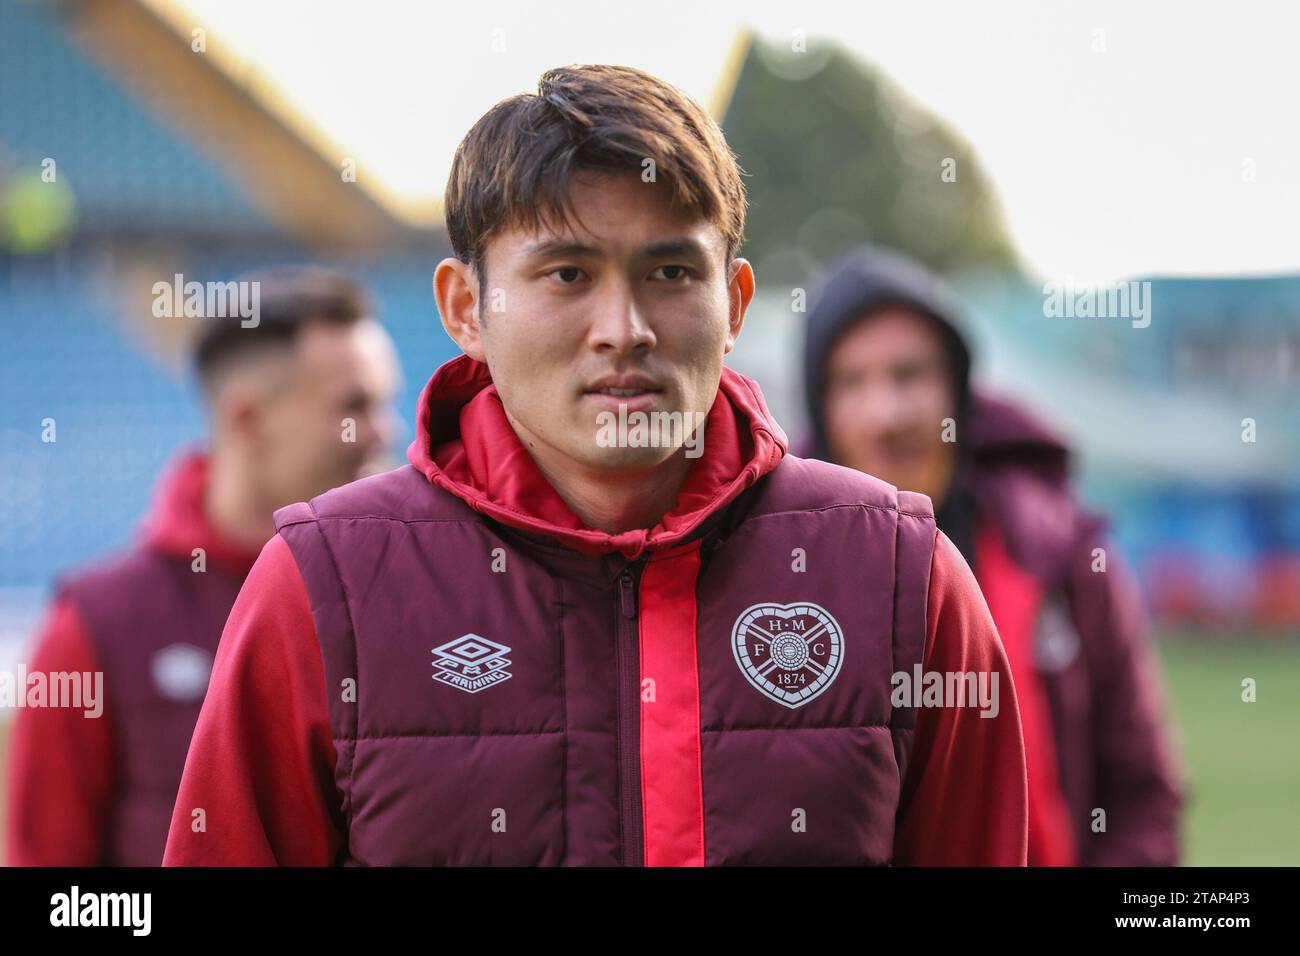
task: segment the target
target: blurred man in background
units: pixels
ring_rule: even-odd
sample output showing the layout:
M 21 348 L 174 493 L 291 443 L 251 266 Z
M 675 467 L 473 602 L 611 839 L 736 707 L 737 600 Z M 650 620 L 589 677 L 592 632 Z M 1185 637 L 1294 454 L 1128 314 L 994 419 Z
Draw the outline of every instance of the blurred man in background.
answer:
M 1068 486 L 1069 449 L 1023 408 L 969 388 L 970 351 L 958 325 L 961 311 L 948 287 L 916 262 L 885 250 L 869 248 L 850 254 L 832 267 L 810 313 L 806 330 L 805 383 L 813 430 L 806 453 L 874 475 L 901 488 L 928 494 L 935 504 L 938 524 L 971 563 L 1006 649 L 1020 702 L 1029 782 L 1029 861 L 1031 865 L 1174 865 L 1179 858 L 1177 825 L 1183 790 L 1165 725 L 1163 693 L 1134 582 L 1104 535 L 1102 520 L 1082 509 Z
M 391 438 L 391 402 L 397 383 L 396 353 L 363 288 L 338 274 L 305 268 L 270 271 L 245 278 L 260 285 L 260 320 L 247 328 L 239 317 L 204 319 L 194 358 L 210 414 L 210 448 L 185 450 L 168 466 L 135 545 L 62 580 L 26 670 L 30 673 L 103 673 L 104 713 L 92 718 L 79 708 L 23 708 L 15 724 L 9 771 L 8 862 L 12 865 L 160 865 L 182 769 L 223 625 L 246 574 L 274 529 L 274 510 L 364 475 Z

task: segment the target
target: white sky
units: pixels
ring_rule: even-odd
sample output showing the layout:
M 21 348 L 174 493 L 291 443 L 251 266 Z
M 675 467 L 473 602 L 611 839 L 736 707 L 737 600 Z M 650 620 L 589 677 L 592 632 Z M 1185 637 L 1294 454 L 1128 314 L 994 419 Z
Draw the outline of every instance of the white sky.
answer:
M 1300 64 L 1295 48 L 1300 8 L 1284 3 L 946 3 L 754 2 L 723 4 L 669 0 L 645 6 L 613 2 L 460 4 L 391 0 L 148 0 L 174 18 L 207 29 L 209 49 L 277 108 L 288 104 L 336 146 L 328 153 L 355 158 L 362 181 L 401 214 L 418 219 L 434 216 L 455 145 L 476 119 L 500 98 L 533 88 L 545 68 L 577 62 L 626 63 L 654 72 L 711 105 L 735 38 L 743 26 L 786 41 L 795 30 L 836 39 L 872 62 L 974 145 L 1002 200 L 1009 226 L 1028 263 L 1044 275 L 1099 281 L 1137 272 L 1224 274 L 1300 270 L 1300 123 L 1296 122 Z M 1093 52 L 1099 31 L 1104 31 L 1105 52 Z M 1242 181 L 1249 160 L 1256 180 Z

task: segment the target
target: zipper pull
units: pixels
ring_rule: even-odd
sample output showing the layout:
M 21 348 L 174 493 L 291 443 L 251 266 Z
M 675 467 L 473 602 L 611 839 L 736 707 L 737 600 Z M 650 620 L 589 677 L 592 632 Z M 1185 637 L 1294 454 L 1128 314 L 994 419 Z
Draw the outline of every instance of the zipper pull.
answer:
M 636 598 L 636 591 L 632 573 L 629 569 L 624 569 L 619 576 L 621 596 L 621 606 L 624 617 L 628 619 L 634 619 L 637 613 Z

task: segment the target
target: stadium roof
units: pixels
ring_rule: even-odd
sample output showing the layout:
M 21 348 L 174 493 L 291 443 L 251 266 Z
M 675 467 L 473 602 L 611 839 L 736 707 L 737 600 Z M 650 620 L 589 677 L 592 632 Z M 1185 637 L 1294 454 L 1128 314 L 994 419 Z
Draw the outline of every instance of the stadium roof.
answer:
M 217 236 L 296 241 L 313 248 L 372 248 L 408 243 L 418 236 L 357 184 L 346 182 L 334 160 L 296 133 L 211 58 L 194 53 L 189 42 L 136 0 L 85 0 L 68 4 L 31 0 L 0 0 L 0 177 L 38 177 L 44 159 L 55 159 L 58 178 L 73 191 L 81 232 L 111 231 L 116 234 Z

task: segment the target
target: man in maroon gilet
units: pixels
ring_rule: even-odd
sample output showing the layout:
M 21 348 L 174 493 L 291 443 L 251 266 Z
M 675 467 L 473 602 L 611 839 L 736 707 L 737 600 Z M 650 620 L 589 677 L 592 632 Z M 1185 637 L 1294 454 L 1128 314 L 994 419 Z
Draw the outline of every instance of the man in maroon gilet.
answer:
M 169 466 L 135 545 L 58 581 L 54 601 L 26 668 L 29 675 L 102 674 L 103 699 L 94 715 L 85 708 L 25 707 L 17 713 L 8 772 L 7 858 L 10 865 L 160 865 L 184 760 L 226 616 L 260 548 L 274 531 L 274 509 L 359 477 L 385 442 L 395 371 L 391 345 L 362 288 L 342 277 L 312 269 L 285 269 L 246 277 L 241 282 L 256 283 L 258 309 L 253 316 L 204 318 L 194 358 L 211 414 L 211 445 L 184 450 Z
M 852 251 L 830 268 L 810 310 L 806 327 L 805 376 L 811 424 L 806 456 L 853 467 L 931 497 L 939 527 L 967 557 L 991 610 L 1016 680 L 1029 777 L 1029 865 L 1175 865 L 1179 859 L 1179 823 L 1188 785 L 1171 726 L 1158 662 L 1151 646 L 1136 581 L 1120 560 L 1101 517 L 1083 506 L 1070 480 L 1074 455 L 1062 438 L 1019 403 L 970 385 L 971 354 L 963 331 L 965 310 L 947 284 L 916 261 L 892 250 L 868 246 Z
M 630 68 L 593 66 L 548 71 L 537 93 L 503 101 L 475 125 L 457 151 L 444 206 L 455 256 L 438 264 L 433 285 L 444 327 L 466 353 L 436 370 L 421 396 L 408 465 L 284 508 L 230 615 L 186 765 L 164 859 L 168 865 L 422 865 L 1025 864 L 1026 806 L 1023 740 L 1005 653 L 968 567 L 936 526 L 928 501 L 851 470 L 793 457 L 755 382 L 722 365 L 740 332 L 756 280 L 740 249 L 745 203 L 738 167 L 717 126 L 697 105 L 657 79 Z

